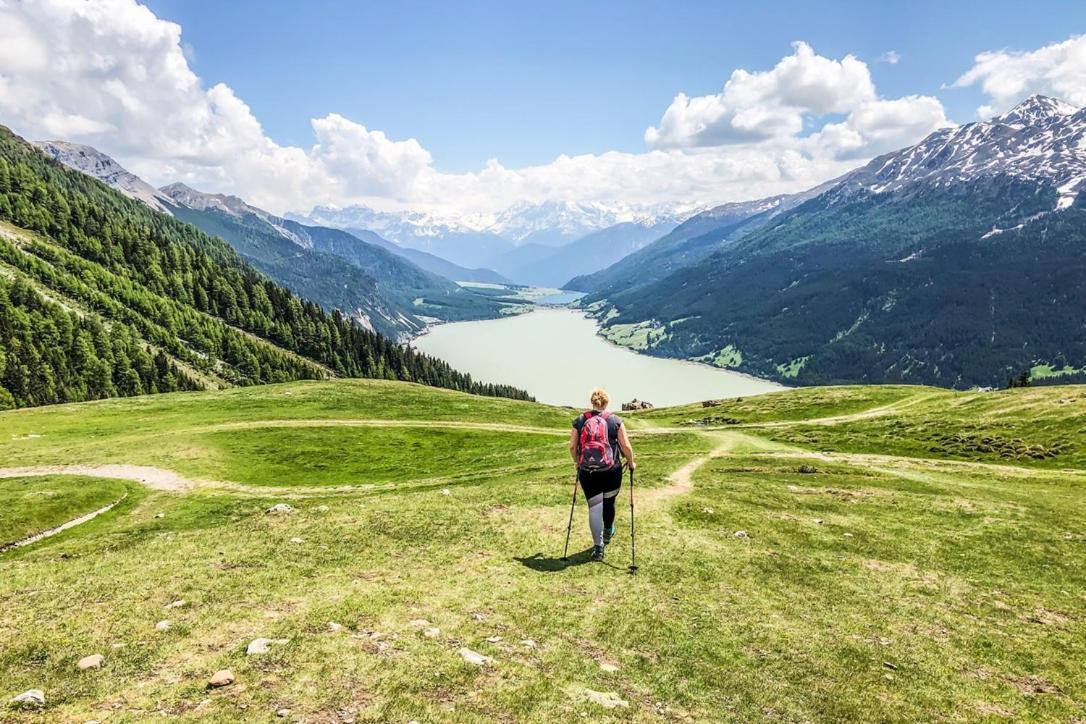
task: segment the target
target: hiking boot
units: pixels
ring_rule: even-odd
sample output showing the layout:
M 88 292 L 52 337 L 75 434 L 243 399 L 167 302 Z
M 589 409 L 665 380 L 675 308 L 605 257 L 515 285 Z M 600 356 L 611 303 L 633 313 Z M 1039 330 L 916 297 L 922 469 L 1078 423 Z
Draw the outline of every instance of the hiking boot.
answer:
M 601 544 L 601 546 L 594 546 L 590 555 L 590 559 L 593 561 L 602 561 L 604 558 L 604 548 Z
M 612 525 L 604 529 L 603 536 L 603 542 L 604 546 L 608 545 L 611 541 L 615 533 L 615 527 L 616 526 Z

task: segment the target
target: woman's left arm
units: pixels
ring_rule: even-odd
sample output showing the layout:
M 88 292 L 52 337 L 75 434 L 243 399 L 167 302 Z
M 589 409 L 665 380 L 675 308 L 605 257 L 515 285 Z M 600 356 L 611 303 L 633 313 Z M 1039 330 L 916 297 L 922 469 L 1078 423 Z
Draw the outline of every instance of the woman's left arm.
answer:
M 630 469 L 633 470 L 636 468 L 633 450 L 628 437 L 625 425 L 624 423 L 619 426 L 618 435 L 618 443 L 624 458 L 625 458 Z

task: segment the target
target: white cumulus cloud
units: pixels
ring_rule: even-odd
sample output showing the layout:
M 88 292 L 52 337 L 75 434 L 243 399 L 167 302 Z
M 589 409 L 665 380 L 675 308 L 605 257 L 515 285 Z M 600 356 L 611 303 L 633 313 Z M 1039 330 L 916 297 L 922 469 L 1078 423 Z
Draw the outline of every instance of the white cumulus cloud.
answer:
M 741 69 L 734 71 L 720 93 L 708 96 L 690 97 L 682 93 L 678 94 L 664 114 L 658 126 L 650 127 L 645 131 L 645 141 L 651 146 L 659 148 L 719 145 L 793 136 L 802 131 L 805 116 L 847 112 L 859 104 L 876 98 L 875 88 L 866 65 L 850 54 L 840 61 L 819 56 L 806 42 L 795 42 L 793 54 L 782 59 L 769 71 L 752 73 Z
M 954 87 L 965 87 L 979 85 L 982 91 L 989 96 L 990 102 L 976 109 L 979 117 L 987 118 L 1008 110 L 1029 95 L 1040 94 L 1058 97 L 1077 106 L 1086 106 L 1086 35 L 1080 35 L 1030 51 L 1003 50 L 983 52 L 975 57 L 975 64 L 955 81 Z
M 453 213 L 490 215 L 517 201 L 576 200 L 629 205 L 708 204 L 802 190 L 846 171 L 877 152 L 916 141 L 946 121 L 938 100 L 929 97 L 879 98 L 866 63 L 850 55 L 840 59 L 825 58 L 801 41 L 769 71 L 734 70 L 720 94 L 700 97 L 677 96 L 660 121 L 644 135 L 650 149 L 642 153 L 614 152 L 558 157 L 545 164 L 512 169 L 491 158 L 477 172 L 450 174 L 435 168 L 430 152 L 416 139 L 399 139 L 333 112 L 311 121 L 315 141 L 308 147 L 281 145 L 269 138 L 247 104 L 227 84 L 206 85 L 188 65 L 194 52 L 183 43 L 181 26 L 159 18 L 134 0 L 0 0 L 0 122 L 33 140 L 69 140 L 95 146 L 153 184 L 182 181 L 204 191 L 233 193 L 271 211 L 304 210 L 318 204 L 366 203 L 379 208 L 414 207 Z
M 940 101 L 932 96 L 910 96 L 894 99 L 879 99 L 867 65 L 852 55 L 836 60 L 820 56 L 806 43 L 796 42 L 793 54 L 782 59 L 773 69 L 762 72 L 734 71 L 720 93 L 696 98 L 679 93 L 664 114 L 658 126 L 649 127 L 644 134 L 647 144 L 657 148 L 711 147 L 756 142 L 790 145 L 821 158 L 862 159 L 916 142 L 932 131 L 949 124 Z M 806 137 L 802 135 L 815 121 L 830 114 L 846 115 L 843 121 L 826 123 L 820 130 Z M 887 62 L 897 62 L 897 53 Z
M 808 145 L 814 152 L 833 156 L 840 159 L 862 159 L 899 149 L 917 141 L 936 129 L 950 125 L 941 103 L 933 97 L 915 95 L 889 100 L 877 99 L 864 102 L 851 111 L 843 122 L 827 124 L 808 139 Z

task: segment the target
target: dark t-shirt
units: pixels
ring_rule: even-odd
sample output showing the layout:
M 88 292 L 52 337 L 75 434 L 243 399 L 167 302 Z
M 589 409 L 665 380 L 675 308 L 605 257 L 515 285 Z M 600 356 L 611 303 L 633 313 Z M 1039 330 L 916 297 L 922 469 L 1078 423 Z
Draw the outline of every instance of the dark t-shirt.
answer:
M 607 420 L 608 428 L 608 437 L 616 467 L 621 467 L 620 449 L 618 443 L 619 428 L 622 426 L 623 422 L 619 416 L 612 414 L 608 414 Z M 572 425 L 577 431 L 579 435 L 586 421 L 585 414 L 582 414 L 573 421 Z

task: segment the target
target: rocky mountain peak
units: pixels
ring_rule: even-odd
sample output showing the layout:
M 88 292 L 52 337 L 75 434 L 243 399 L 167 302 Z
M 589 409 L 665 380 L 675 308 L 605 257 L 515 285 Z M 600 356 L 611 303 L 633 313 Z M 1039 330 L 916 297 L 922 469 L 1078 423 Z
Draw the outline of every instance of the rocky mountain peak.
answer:
M 156 210 L 165 213 L 170 213 L 166 204 L 167 198 L 150 184 L 128 171 L 114 159 L 90 146 L 63 141 L 37 141 L 33 145 L 47 155 L 69 167 L 93 177 L 114 188 L 130 198 L 141 201 Z

